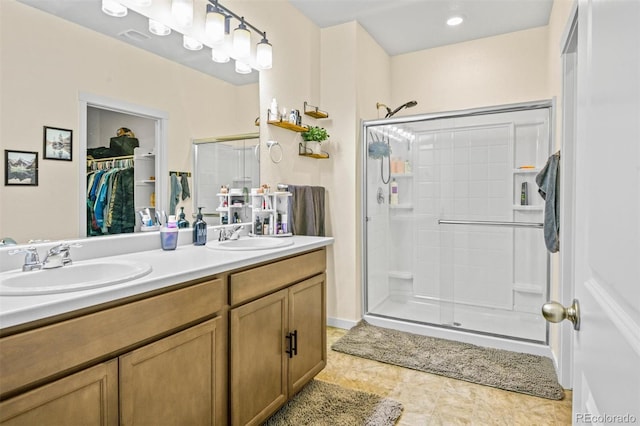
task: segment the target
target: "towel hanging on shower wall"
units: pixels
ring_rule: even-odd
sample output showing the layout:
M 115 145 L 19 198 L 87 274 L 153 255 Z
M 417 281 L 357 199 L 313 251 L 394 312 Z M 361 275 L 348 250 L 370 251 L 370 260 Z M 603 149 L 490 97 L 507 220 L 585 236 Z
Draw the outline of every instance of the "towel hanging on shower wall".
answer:
M 560 195 L 559 187 L 560 183 L 560 150 L 548 158 L 545 166 L 537 175 L 535 180 L 539 188 L 538 192 L 545 201 L 544 216 L 544 234 L 545 244 L 548 250 L 553 253 L 559 251 L 559 217 Z

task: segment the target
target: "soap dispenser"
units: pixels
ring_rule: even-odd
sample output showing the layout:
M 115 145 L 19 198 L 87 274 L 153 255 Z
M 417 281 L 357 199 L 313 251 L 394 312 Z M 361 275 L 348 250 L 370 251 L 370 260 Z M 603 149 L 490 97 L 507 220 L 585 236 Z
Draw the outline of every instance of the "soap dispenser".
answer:
M 179 215 L 179 219 L 177 223 L 178 228 L 188 228 L 190 224 L 188 220 L 186 220 L 184 211 L 184 207 L 182 205 L 181 210 L 181 211 Z
M 198 207 L 198 211 L 196 220 L 193 225 L 193 245 L 205 245 L 207 242 L 207 225 L 203 218 L 201 211 L 202 207 Z

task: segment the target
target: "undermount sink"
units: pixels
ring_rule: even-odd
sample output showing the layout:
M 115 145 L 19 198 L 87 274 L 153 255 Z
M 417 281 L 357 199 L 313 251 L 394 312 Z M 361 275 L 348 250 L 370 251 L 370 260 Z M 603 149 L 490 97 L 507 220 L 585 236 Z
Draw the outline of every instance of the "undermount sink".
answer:
M 214 241 L 208 243 L 207 247 L 212 249 L 237 251 L 260 250 L 279 248 L 293 245 L 293 239 L 289 238 L 255 238 L 250 237 L 246 238 L 241 238 L 236 240 Z
M 83 261 L 57 268 L 25 272 L 21 271 L 9 271 L 0 274 L 0 296 L 47 294 L 69 292 L 113 285 L 139 278 L 151 272 L 152 268 L 148 263 L 120 260 L 116 261 Z

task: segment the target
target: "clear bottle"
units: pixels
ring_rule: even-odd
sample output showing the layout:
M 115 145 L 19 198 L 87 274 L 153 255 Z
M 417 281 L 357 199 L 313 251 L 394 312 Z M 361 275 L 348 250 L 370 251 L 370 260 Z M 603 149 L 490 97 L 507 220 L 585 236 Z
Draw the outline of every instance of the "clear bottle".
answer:
M 178 229 L 179 228 L 188 228 L 190 224 L 188 220 L 186 220 L 183 206 L 181 206 L 181 211 L 179 215 L 179 219 L 177 222 Z

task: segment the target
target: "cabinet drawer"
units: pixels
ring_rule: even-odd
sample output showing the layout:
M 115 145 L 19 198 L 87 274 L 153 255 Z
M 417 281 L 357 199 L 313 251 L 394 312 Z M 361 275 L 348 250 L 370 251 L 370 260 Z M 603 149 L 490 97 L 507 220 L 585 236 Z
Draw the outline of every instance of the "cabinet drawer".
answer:
M 322 249 L 248 270 L 232 274 L 230 278 L 230 305 L 236 305 L 287 286 L 304 279 L 326 271 L 326 249 Z
M 11 392 L 55 375 L 102 358 L 116 354 L 124 349 L 210 315 L 220 310 L 225 304 L 225 286 L 222 279 L 216 279 L 130 303 L 0 339 L 0 396 L 4 396 Z

